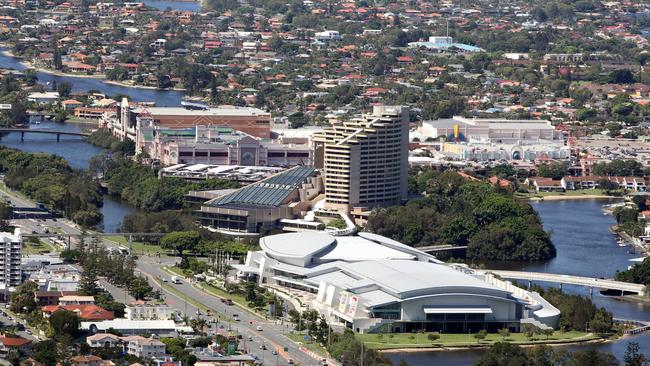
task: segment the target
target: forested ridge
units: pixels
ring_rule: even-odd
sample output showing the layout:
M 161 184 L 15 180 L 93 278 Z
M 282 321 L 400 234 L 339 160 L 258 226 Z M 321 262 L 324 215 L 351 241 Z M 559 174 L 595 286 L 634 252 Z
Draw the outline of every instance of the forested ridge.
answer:
M 409 192 L 422 194 L 422 198 L 410 200 L 407 204 L 373 211 L 368 220 L 368 230 L 394 239 L 415 247 L 429 245 L 449 244 L 459 246 L 468 245 L 467 256 L 468 260 L 508 260 L 537 261 L 551 258 L 556 255 L 556 251 L 537 214 L 529 204 L 515 199 L 510 191 L 496 187 L 485 181 L 469 179 L 455 172 L 449 171 L 440 172 L 429 169 L 412 169 L 409 176 Z

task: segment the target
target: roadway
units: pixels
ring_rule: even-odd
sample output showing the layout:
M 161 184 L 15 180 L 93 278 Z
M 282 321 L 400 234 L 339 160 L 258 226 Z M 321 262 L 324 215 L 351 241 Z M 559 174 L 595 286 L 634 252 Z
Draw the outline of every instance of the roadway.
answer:
M 230 319 L 235 312 L 239 315 L 240 322 L 221 322 L 226 327 L 230 326 L 232 330 L 243 336 L 242 345 L 249 353 L 253 353 L 263 361 L 265 365 L 289 365 L 289 359 L 300 365 L 318 365 L 319 361 L 299 350 L 298 345 L 284 335 L 291 327 L 287 324 L 278 324 L 274 321 L 264 319 L 250 313 L 246 310 L 236 306 L 228 306 L 219 299 L 196 288 L 185 280 L 180 284 L 165 283 L 160 280 L 171 276 L 160 268 L 165 265 L 173 265 L 177 259 L 172 257 L 154 257 L 140 256 L 137 261 L 136 271 L 148 278 L 151 285 L 156 289 L 162 289 L 164 299 L 170 306 L 179 312 L 195 318 L 199 310 L 192 302 L 197 302 L 222 319 Z M 13 221 L 14 225 L 20 226 L 25 233 L 37 232 L 42 233 L 46 230 L 58 232 L 64 235 L 77 235 L 81 233 L 74 223 L 64 219 L 59 219 L 55 221 L 51 219 L 21 219 Z M 8 198 L 14 206 L 27 207 L 35 207 L 34 202 L 0 190 L 0 194 Z M 101 285 L 109 291 L 117 301 L 130 298 L 124 290 L 101 281 Z M 116 247 L 118 244 L 108 241 L 102 241 L 106 247 Z M 178 293 L 168 290 L 169 286 L 173 286 L 179 292 L 185 295 L 180 297 Z M 277 351 L 278 355 L 271 354 L 273 349 Z M 284 352 L 284 347 L 288 347 L 288 352 Z M 267 350 L 259 349 L 265 345 Z M 253 342 L 248 341 L 249 335 Z

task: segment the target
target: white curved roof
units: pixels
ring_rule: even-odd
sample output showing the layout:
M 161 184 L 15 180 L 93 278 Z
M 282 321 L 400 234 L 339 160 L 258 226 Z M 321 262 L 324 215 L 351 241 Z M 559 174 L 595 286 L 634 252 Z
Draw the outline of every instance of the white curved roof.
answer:
M 269 256 L 280 261 L 296 265 L 304 265 L 310 262 L 313 256 L 331 247 L 336 241 L 333 236 L 325 233 L 303 232 L 290 233 L 268 236 L 260 239 L 260 245 L 263 251 Z

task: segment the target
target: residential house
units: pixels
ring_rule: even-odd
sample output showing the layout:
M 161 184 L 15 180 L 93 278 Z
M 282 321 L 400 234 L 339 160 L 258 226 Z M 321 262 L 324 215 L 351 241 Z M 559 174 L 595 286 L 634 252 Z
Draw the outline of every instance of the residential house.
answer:
M 102 348 L 113 347 L 118 346 L 121 342 L 121 337 L 110 333 L 101 333 L 93 335 L 86 338 L 86 342 L 90 347 L 95 348 Z
M 103 359 L 97 356 L 93 355 L 81 355 L 79 356 L 75 356 L 70 359 L 71 363 L 72 366 L 99 366 L 103 363 Z
M 35 292 L 35 299 L 37 306 L 59 305 L 59 299 L 64 296 L 71 296 L 79 294 L 75 291 L 48 291 L 40 290 Z
M 559 180 L 554 180 L 550 178 L 536 177 L 527 178 L 525 182 L 527 184 L 534 186 L 536 192 L 564 192 L 565 188 L 562 186 L 562 182 Z
M 59 98 L 60 97 L 58 92 L 33 92 L 35 93 L 30 93 L 27 97 L 28 101 L 37 103 L 42 104 L 51 104 L 57 102 Z
M 158 340 L 144 337 L 135 335 L 137 336 L 122 337 L 122 339 L 126 344 L 127 353 L 141 358 L 153 358 L 163 356 L 166 354 L 166 347 L 164 343 Z
M 28 352 L 31 347 L 32 341 L 18 336 L 9 336 L 3 333 L 0 337 L 0 356 L 5 356 L 9 351 L 14 350 L 24 352 Z
M 59 305 L 65 306 L 68 305 L 88 305 L 96 303 L 93 296 L 71 295 L 65 295 L 67 296 L 62 296 L 59 300 Z
M 48 317 L 57 311 L 62 310 L 73 312 L 81 319 L 87 321 L 98 321 L 115 319 L 114 313 L 94 304 L 84 304 L 82 305 L 51 305 L 42 307 L 41 309 L 45 317 Z

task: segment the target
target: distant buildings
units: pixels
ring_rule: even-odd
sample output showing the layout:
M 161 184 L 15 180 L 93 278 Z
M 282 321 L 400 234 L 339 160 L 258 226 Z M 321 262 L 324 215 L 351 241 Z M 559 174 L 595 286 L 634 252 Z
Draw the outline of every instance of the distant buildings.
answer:
M 13 234 L 5 232 L 0 233 L 0 287 L 4 287 L 5 292 L 10 287 L 21 285 L 22 279 L 21 265 L 22 249 L 22 235 L 20 229 L 16 228 Z
M 534 160 L 540 157 L 557 159 L 569 157 L 569 148 L 564 145 L 564 135 L 548 121 L 542 120 L 517 120 L 482 118 L 466 118 L 458 116 L 448 119 L 444 119 L 423 122 L 421 127 L 416 131 L 416 135 L 422 140 L 443 140 L 442 151 L 456 158 L 463 160 L 481 161 L 498 160 Z
M 147 107 L 139 105 L 130 105 L 128 99 L 124 98 L 119 107 L 117 113 L 112 114 L 107 113 L 101 125 L 112 130 L 115 135 L 121 138 L 129 138 L 135 141 L 138 129 L 145 127 L 183 128 L 194 127 L 200 125 L 214 125 L 231 128 L 259 138 L 270 138 L 270 114 L 259 109 L 248 107 L 228 107 L 197 109 L 191 109 L 180 107 Z
M 197 125 L 192 127 L 178 128 L 163 127 L 154 125 L 141 125 L 136 131 L 136 153 L 147 152 L 152 159 L 158 159 L 163 165 L 190 164 L 236 165 L 251 166 L 284 166 L 311 165 L 312 159 L 311 148 L 309 144 L 283 143 L 279 140 L 262 139 L 230 128 L 217 125 Z
M 479 52 L 484 51 L 482 48 L 470 45 L 459 43 L 454 42 L 453 38 L 448 36 L 431 36 L 428 41 L 420 42 L 412 42 L 407 45 L 412 48 L 425 48 L 438 51 L 458 50 L 462 52 Z
M 324 168 L 325 176 L 325 208 L 338 210 L 349 214 L 355 207 L 367 212 L 374 207 L 398 204 L 407 197 L 408 156 L 408 136 L 409 108 L 402 106 L 375 106 L 372 113 L 347 121 L 337 122 L 314 137 L 316 153 L 315 166 Z
M 643 177 L 630 177 L 608 176 L 566 176 L 559 180 L 554 180 L 550 178 L 536 177 L 529 178 L 524 182 L 534 187 L 537 192 L 552 191 L 563 192 L 569 190 L 586 190 L 599 188 L 600 181 L 608 181 L 614 183 L 619 187 L 630 191 L 643 192 L 647 191 L 647 186 Z

